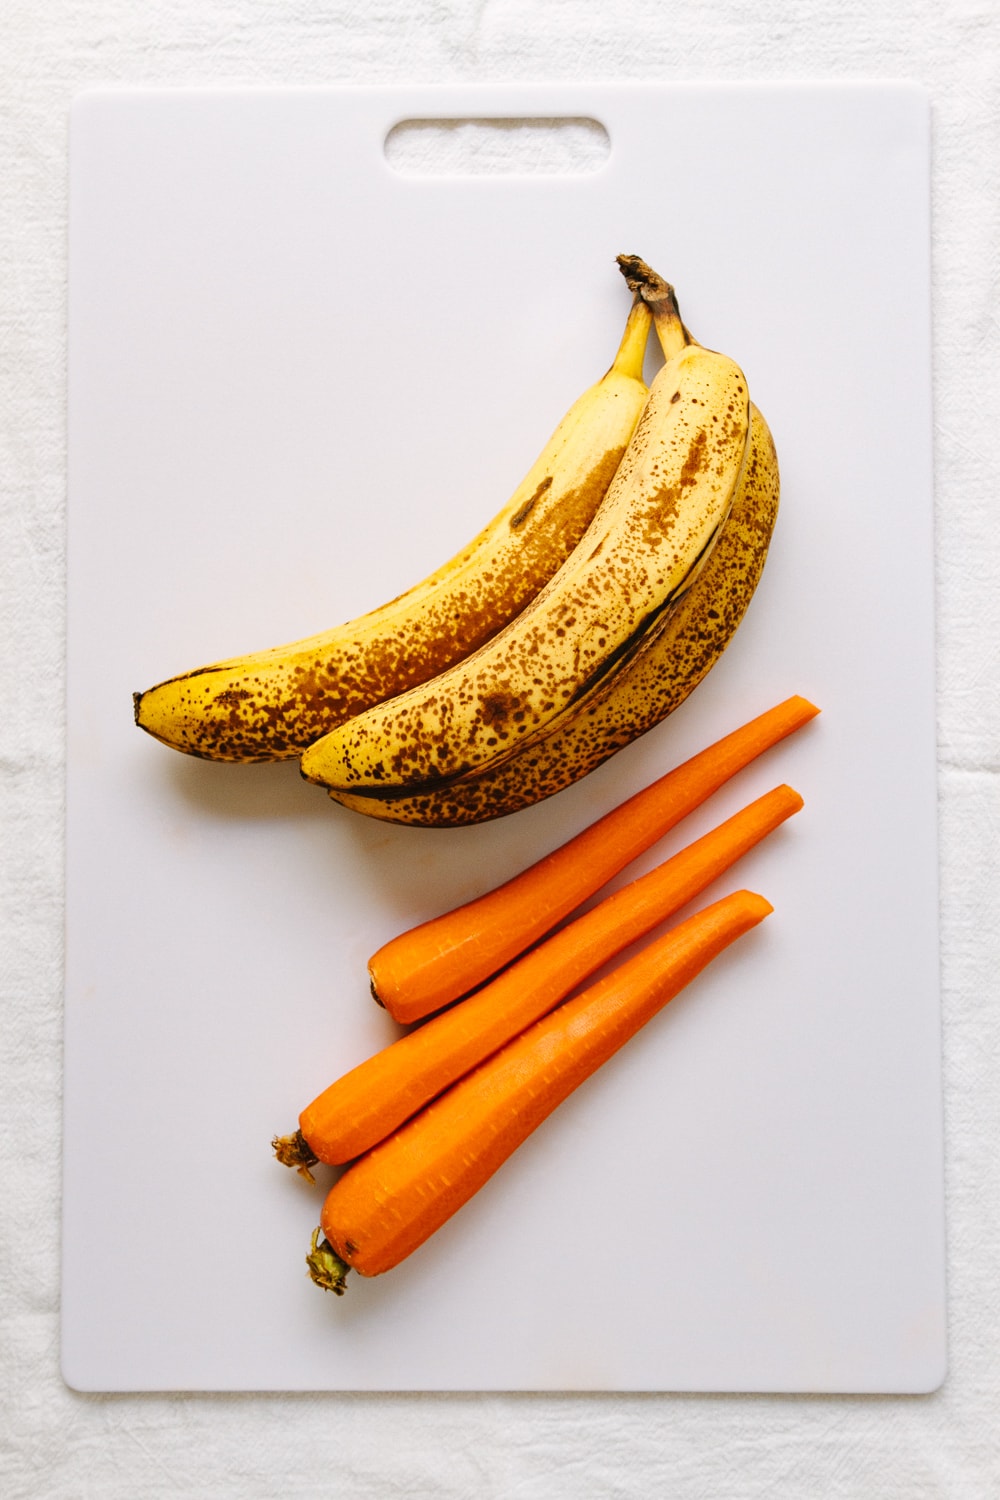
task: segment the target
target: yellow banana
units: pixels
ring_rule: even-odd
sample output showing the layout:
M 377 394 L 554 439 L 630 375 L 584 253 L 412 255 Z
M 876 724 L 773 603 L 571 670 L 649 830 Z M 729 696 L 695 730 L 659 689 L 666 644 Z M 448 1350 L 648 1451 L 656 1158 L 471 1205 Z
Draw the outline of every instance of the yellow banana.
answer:
M 291 643 L 186 672 L 134 696 L 135 722 L 156 738 L 181 751 L 212 760 L 242 762 L 291 758 L 341 722 L 442 672 L 487 642 L 528 604 L 576 546 L 605 495 L 639 419 L 647 394 L 641 371 L 652 317 L 646 302 L 636 294 L 613 366 L 574 403 L 508 503 L 471 543 L 437 571 L 394 600 L 335 629 Z
M 381 799 L 338 792 L 329 794 L 346 807 L 386 821 L 429 827 L 461 826 L 489 821 L 542 801 L 584 777 L 668 716 L 688 697 L 724 652 L 740 624 L 760 579 L 778 511 L 780 483 L 777 458 L 771 434 L 761 413 L 752 406 L 750 453 L 729 517 L 701 575 L 665 619 L 663 628 L 611 677 L 603 691 L 579 711 L 559 722 L 550 734 L 482 773 L 460 778 L 437 789 Z
M 668 358 L 654 381 L 632 440 L 595 518 L 563 566 L 509 625 L 471 656 L 420 686 L 360 714 L 310 746 L 301 759 L 302 775 L 332 790 L 374 800 L 420 794 L 496 766 L 544 737 L 559 721 L 576 712 L 657 629 L 702 569 L 726 520 L 745 467 L 749 446 L 750 408 L 746 379 L 734 360 L 689 341 L 669 288 L 661 280 L 656 323 Z

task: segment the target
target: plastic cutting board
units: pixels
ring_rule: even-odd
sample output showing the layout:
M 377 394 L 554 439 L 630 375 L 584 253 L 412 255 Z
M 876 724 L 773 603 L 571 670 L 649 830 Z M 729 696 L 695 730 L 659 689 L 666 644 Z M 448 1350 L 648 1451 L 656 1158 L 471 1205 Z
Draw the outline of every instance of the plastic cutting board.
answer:
M 493 1389 L 918 1392 L 940 1383 L 945 1359 L 934 724 L 927 98 L 917 87 L 872 84 L 110 91 L 80 96 L 71 127 L 68 862 L 62 1368 L 80 1390 Z M 737 357 L 774 432 L 783 470 L 782 514 L 760 592 L 726 657 L 674 718 L 550 803 L 480 828 L 446 832 L 389 827 L 338 808 L 287 765 L 236 768 L 191 761 L 133 728 L 131 693 L 181 669 L 319 630 L 392 596 L 459 547 L 505 500 L 567 406 L 609 364 L 628 304 L 613 257 L 638 252 L 676 283 L 685 320 L 701 341 Z M 395 1034 L 368 996 L 364 961 L 391 934 L 510 875 L 647 781 L 754 714 L 796 691 L 823 707 L 813 726 L 748 770 L 626 874 L 632 876 L 782 779 L 799 787 L 806 809 L 710 894 L 749 884 L 776 909 L 554 1115 L 461 1214 L 397 1271 L 326 1297 L 307 1280 L 304 1259 L 323 1193 L 273 1162 L 269 1143 L 332 1078 Z M 385 161 L 384 138 L 401 119 L 596 118 L 611 140 L 606 164 L 582 175 L 402 176 Z

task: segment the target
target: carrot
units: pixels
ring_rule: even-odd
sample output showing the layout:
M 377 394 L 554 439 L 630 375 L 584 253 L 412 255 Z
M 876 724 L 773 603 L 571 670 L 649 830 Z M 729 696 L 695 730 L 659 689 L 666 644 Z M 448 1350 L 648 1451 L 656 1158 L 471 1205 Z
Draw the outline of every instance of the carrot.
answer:
M 329 1086 L 300 1115 L 298 1133 L 272 1142 L 279 1160 L 311 1178 L 310 1167 L 318 1161 L 341 1165 L 371 1148 L 444 1089 L 555 1006 L 605 963 L 678 911 L 803 804 L 801 796 L 788 785 L 779 785 L 537 946 L 478 991 L 370 1057 Z
M 388 1138 L 349 1167 L 327 1195 L 307 1262 L 313 1279 L 326 1289 L 342 1292 L 349 1267 L 368 1277 L 388 1271 L 421 1245 L 488 1181 L 505 1160 L 578 1085 L 593 1073 L 729 944 L 760 922 L 773 908 L 762 896 L 740 890 L 702 910 L 541 1019 L 459 1081 Z
M 389 941 L 372 956 L 368 966 L 373 996 L 399 1021 L 406 1024 L 422 1018 L 472 990 L 540 938 L 752 760 L 812 719 L 820 710 L 803 698 L 795 695 L 726 736 L 638 792 L 563 845 L 499 887 L 436 918 L 426 921 Z

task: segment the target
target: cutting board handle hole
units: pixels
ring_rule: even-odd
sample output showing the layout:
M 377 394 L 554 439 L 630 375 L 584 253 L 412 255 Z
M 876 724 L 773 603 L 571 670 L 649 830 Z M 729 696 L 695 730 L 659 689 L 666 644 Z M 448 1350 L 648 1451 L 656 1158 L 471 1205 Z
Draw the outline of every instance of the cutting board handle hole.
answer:
M 606 128 L 596 119 L 581 117 L 525 118 L 489 118 L 407 119 L 396 123 L 385 138 L 384 149 L 388 166 L 402 175 L 420 177 L 509 175 L 584 176 L 602 170 L 610 156 L 611 142 Z

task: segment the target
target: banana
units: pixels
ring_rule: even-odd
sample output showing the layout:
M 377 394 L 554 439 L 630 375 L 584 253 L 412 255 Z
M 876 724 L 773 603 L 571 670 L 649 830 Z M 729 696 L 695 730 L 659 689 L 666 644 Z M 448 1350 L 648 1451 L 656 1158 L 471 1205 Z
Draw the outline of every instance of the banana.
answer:
M 329 794 L 346 807 L 385 821 L 428 827 L 453 827 L 485 822 L 536 804 L 581 779 L 663 720 L 687 698 L 725 651 L 745 614 L 763 570 L 779 507 L 780 479 L 774 443 L 763 415 L 752 405 L 750 455 L 727 522 L 701 574 L 654 637 L 610 678 L 603 692 L 534 745 L 478 774 L 458 779 L 438 789 L 382 799 L 337 792 Z
M 194 756 L 227 763 L 293 758 L 341 722 L 442 672 L 492 638 L 532 600 L 577 544 L 606 493 L 641 414 L 648 393 L 641 371 L 652 319 L 649 305 L 636 293 L 616 356 L 608 372 L 574 403 L 507 504 L 469 544 L 435 572 L 392 601 L 339 627 L 292 643 L 185 672 L 134 696 L 134 722 L 163 743 Z
M 420 795 L 497 766 L 542 739 L 567 715 L 575 714 L 654 633 L 702 571 L 727 518 L 744 471 L 749 449 L 750 407 L 746 378 L 734 360 L 691 341 L 681 321 L 671 289 L 658 278 L 657 327 L 667 358 L 651 386 L 641 418 L 607 494 L 586 532 L 561 568 L 508 626 L 471 656 L 427 682 L 356 716 L 310 746 L 300 760 L 302 774 L 340 797 L 344 793 L 377 800 Z

